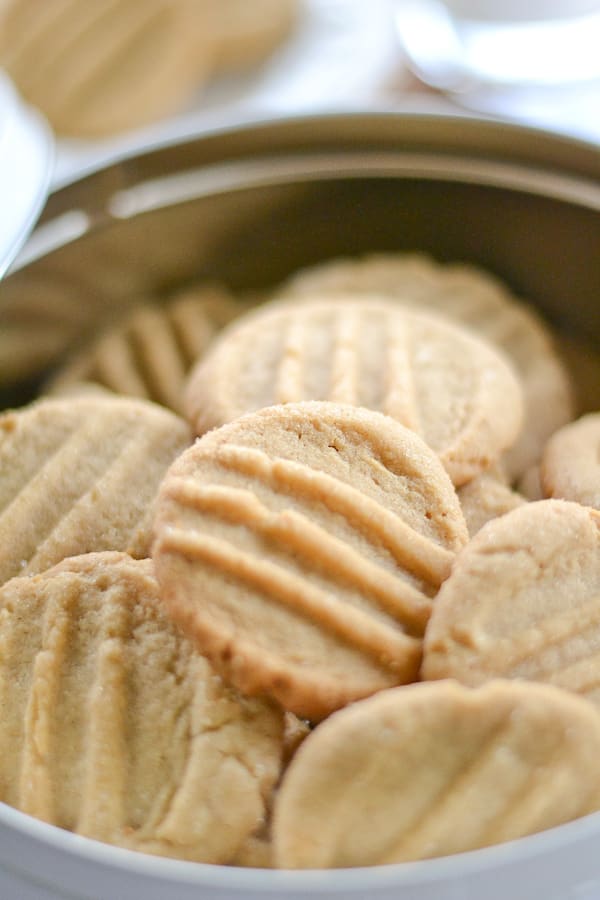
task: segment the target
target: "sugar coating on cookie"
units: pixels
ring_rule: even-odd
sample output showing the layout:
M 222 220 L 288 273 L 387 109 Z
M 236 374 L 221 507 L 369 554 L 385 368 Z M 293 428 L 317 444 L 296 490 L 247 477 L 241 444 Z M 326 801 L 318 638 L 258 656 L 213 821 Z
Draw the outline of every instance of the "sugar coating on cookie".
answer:
M 225 288 L 210 285 L 189 289 L 176 295 L 161 306 L 154 303 L 139 304 L 124 320 L 104 334 L 61 367 L 46 387 L 49 392 L 62 394 L 76 382 L 95 383 L 117 393 L 153 401 L 169 408 L 178 413 L 183 413 L 183 388 L 190 368 L 200 359 L 219 330 L 241 310 Z
M 600 510 L 600 412 L 591 413 L 564 427 L 555 433 L 545 447 L 540 467 L 540 480 L 545 496 L 571 500 Z
M 253 833 L 262 828 L 271 793 L 280 771 L 283 730 L 282 712 L 264 701 L 244 699 L 223 684 L 206 661 L 170 622 L 159 599 L 151 560 L 134 560 L 123 553 L 105 552 L 73 557 L 34 577 L 12 579 L 0 589 L 0 746 L 1 800 L 20 810 L 81 835 L 147 853 L 208 862 L 228 862 Z
M 317 295 L 379 292 L 410 306 L 438 312 L 468 327 L 495 344 L 511 359 L 522 382 L 525 404 L 525 426 L 513 447 L 506 453 L 506 461 L 512 480 L 516 479 L 530 466 L 538 461 L 545 442 L 555 430 L 569 421 L 574 415 L 573 391 L 568 371 L 555 349 L 555 337 L 533 307 L 517 299 L 503 283 L 489 272 L 474 265 L 458 263 L 440 264 L 425 254 L 408 253 L 404 254 L 373 254 L 361 257 L 333 259 L 299 271 L 278 289 L 278 295 L 288 295 L 301 299 Z
M 600 705 L 600 663 L 596 652 L 600 638 L 600 512 L 576 504 L 554 499 L 526 504 L 485 525 L 457 558 L 452 573 L 440 591 L 425 635 L 422 674 L 423 679 L 452 678 L 475 686 L 495 677 L 544 681 L 581 694 Z
M 313 402 L 267 408 L 210 432 L 180 456 L 167 473 L 157 501 L 153 553 L 162 596 L 170 612 L 225 677 L 247 694 L 270 693 L 288 710 L 314 721 L 355 699 L 416 677 L 421 657 L 421 639 L 435 594 L 448 574 L 457 551 L 467 542 L 466 527 L 453 486 L 434 453 L 412 432 L 383 415 L 355 407 Z
M 271 404 L 318 400 L 357 405 L 383 412 L 415 431 L 437 452 L 455 484 L 462 484 L 493 464 L 516 437 L 522 424 L 522 390 L 510 366 L 492 346 L 443 318 L 412 311 L 377 295 L 300 303 L 293 301 L 265 305 L 227 328 L 201 363 L 192 370 L 187 389 L 188 418 L 199 434 L 251 411 Z
M 166 469 L 177 455 L 191 443 L 189 428 L 179 417 L 154 404 L 127 398 L 87 395 L 60 399 L 43 399 L 29 406 L 0 415 L 0 583 L 16 575 L 40 572 L 68 556 L 99 550 L 122 550 L 137 556 L 146 556 L 149 550 L 151 507 Z
M 285 775 L 275 800 L 272 830 L 275 863 L 278 868 L 331 868 L 388 864 L 448 855 L 512 840 L 571 820 L 600 808 L 600 778 L 597 761 L 600 750 L 600 717 L 589 703 L 551 686 L 498 681 L 473 690 L 451 682 L 413 685 L 384 691 L 332 715 L 305 739 Z

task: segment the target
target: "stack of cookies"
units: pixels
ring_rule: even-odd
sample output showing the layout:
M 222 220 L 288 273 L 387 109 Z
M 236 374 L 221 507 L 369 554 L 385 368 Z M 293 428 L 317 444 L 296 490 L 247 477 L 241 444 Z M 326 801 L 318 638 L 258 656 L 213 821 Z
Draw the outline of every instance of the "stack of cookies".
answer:
M 374 865 L 447 855 L 521 837 L 600 810 L 600 463 L 600 412 L 577 419 L 570 381 L 546 324 L 493 277 L 478 269 L 413 254 L 333 261 L 295 275 L 259 306 L 233 296 L 220 286 L 202 285 L 140 309 L 56 371 L 44 397 L 0 417 L 0 724 L 2 801 L 65 829 L 134 850 L 203 862 L 285 868 L 317 868 Z

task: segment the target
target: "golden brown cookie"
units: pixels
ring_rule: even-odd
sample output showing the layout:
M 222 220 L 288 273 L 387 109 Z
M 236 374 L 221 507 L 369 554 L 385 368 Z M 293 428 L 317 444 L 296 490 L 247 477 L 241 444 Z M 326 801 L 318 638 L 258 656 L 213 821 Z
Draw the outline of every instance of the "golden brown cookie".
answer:
M 125 550 L 135 556 L 148 556 L 152 504 L 165 471 L 174 458 L 190 443 L 189 429 L 181 419 L 154 404 L 131 399 L 86 395 L 61 399 L 46 399 L 0 416 L 0 584 L 15 575 L 40 572 L 67 556 L 98 550 Z
M 0 63 L 9 73 L 26 99 L 42 110 L 58 133 L 83 137 L 95 137 L 141 126 L 176 110 L 188 99 L 210 71 L 210 42 L 207 37 L 208 11 L 206 0 L 46 0 L 6 0 L 0 7 Z
M 470 536 L 478 532 L 482 526 L 491 520 L 500 516 L 525 503 L 525 498 L 511 488 L 494 472 L 484 472 L 466 484 L 460 487 L 457 492 Z
M 505 458 L 512 479 L 538 460 L 545 442 L 554 431 L 573 417 L 574 407 L 569 375 L 554 348 L 554 336 L 533 308 L 515 298 L 503 283 L 481 268 L 465 264 L 439 264 L 424 254 L 374 254 L 363 257 L 331 260 L 299 272 L 281 287 L 281 293 L 306 298 L 317 295 L 379 292 L 412 306 L 441 313 L 469 327 L 498 346 L 512 361 L 522 381 L 525 401 L 525 428 Z
M 151 560 L 134 560 L 122 553 L 106 552 L 73 557 L 34 577 L 10 579 L 0 590 L 0 742 L 1 800 L 25 812 L 82 835 L 144 852 L 208 862 L 227 862 L 253 832 L 261 827 L 273 786 L 279 776 L 283 725 L 281 712 L 263 701 L 244 699 L 222 684 L 207 662 L 170 622 L 159 599 Z
M 210 52 L 214 67 L 218 70 L 233 70 L 255 65 L 270 55 L 291 33 L 298 18 L 298 0 L 254 0 L 250 3 L 246 0 L 213 0 L 209 5 L 208 37 L 211 43 Z
M 587 415 L 557 431 L 549 441 L 544 450 L 540 467 L 540 480 L 545 496 L 571 500 L 600 510 L 600 411 Z
M 272 832 L 276 865 L 281 868 L 331 868 L 395 863 L 458 853 L 518 838 L 577 818 L 600 808 L 600 774 L 597 763 L 600 748 L 600 718 L 589 703 L 551 686 L 494 681 L 474 691 L 449 681 L 391 689 L 355 704 L 320 724 L 302 745 L 284 777 L 275 800 Z
M 303 403 L 264 409 L 205 435 L 173 464 L 163 482 L 157 504 L 153 555 L 163 598 L 170 612 L 228 681 L 247 694 L 270 693 L 288 710 L 308 719 L 319 719 L 338 707 L 383 688 L 414 679 L 420 663 L 422 635 L 434 597 L 468 535 L 452 484 L 433 452 L 415 434 L 377 412 L 325 403 Z
M 203 361 L 192 370 L 186 392 L 188 416 L 198 434 L 260 407 L 313 399 L 352 404 L 383 412 L 415 431 L 437 452 L 455 484 L 462 484 L 490 466 L 515 439 L 521 426 L 522 391 L 509 365 L 491 346 L 442 318 L 418 313 L 376 296 L 353 298 L 299 304 L 294 301 L 266 305 L 236 321 L 220 335 Z
M 177 295 L 163 306 L 146 304 L 138 307 L 120 324 L 98 338 L 92 345 L 81 351 L 56 374 L 47 387 L 51 393 L 62 393 L 65 387 L 80 381 L 97 383 L 117 393 L 151 400 L 181 413 L 183 388 L 190 367 L 201 358 L 214 337 L 225 324 L 233 319 L 239 310 L 231 295 L 223 288 L 213 285 L 189 289 Z
M 451 575 L 440 591 L 425 635 L 422 674 L 423 679 L 454 678 L 466 684 L 477 685 L 496 677 L 544 681 L 583 695 L 595 703 L 600 704 L 600 663 L 597 653 L 600 636 L 600 512 L 567 501 L 547 500 L 525 505 L 485 525 L 457 558 Z

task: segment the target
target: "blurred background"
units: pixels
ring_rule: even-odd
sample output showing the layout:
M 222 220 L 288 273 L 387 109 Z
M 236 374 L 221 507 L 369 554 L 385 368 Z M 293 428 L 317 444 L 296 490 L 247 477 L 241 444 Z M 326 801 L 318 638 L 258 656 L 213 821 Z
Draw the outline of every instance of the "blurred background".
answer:
M 600 3 L 595 0 L 391 0 L 81 0 L 0 0 L 0 64 L 27 102 L 43 112 L 59 139 L 53 180 L 56 185 L 130 147 L 246 119 L 314 111 L 387 108 L 448 114 L 470 110 L 477 114 L 512 119 L 600 142 Z

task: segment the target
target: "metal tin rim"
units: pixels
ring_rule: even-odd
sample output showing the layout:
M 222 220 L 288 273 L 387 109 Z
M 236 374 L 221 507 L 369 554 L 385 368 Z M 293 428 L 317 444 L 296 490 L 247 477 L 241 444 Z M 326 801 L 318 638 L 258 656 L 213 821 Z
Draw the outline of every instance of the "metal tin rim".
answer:
M 22 105 L 16 92 L 7 78 L 0 73 L 0 196 L 2 200 L 0 211 L 0 278 L 4 274 L 35 225 L 47 199 L 54 157 L 54 141 L 50 128 L 38 114 Z

